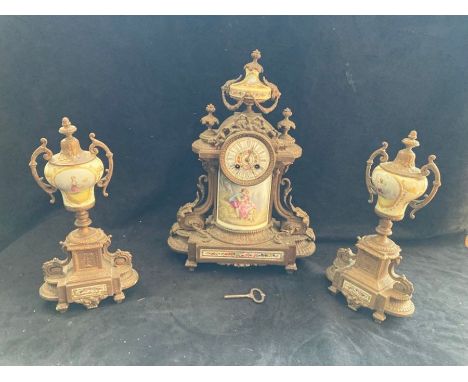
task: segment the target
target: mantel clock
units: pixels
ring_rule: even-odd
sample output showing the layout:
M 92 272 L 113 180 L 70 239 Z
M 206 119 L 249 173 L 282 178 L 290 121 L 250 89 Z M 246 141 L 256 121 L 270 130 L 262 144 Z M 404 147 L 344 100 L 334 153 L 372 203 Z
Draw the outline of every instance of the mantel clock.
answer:
M 309 217 L 307 213 L 292 203 L 291 181 L 284 176 L 290 165 L 302 155 L 302 149 L 289 134 L 290 129 L 295 129 L 295 124 L 290 119 L 292 112 L 288 107 L 283 112 L 284 119 L 279 122 L 275 128 L 262 116 L 276 109 L 281 94 L 277 86 L 267 80 L 263 73 L 263 68 L 258 62 L 261 56 L 259 50 L 251 53 L 252 61 L 244 66 L 245 75 L 226 82 L 221 88 L 222 100 L 227 109 L 235 112 L 221 123 L 214 115 L 215 108 L 211 103 L 205 108 L 208 114 L 200 120 L 205 129 L 191 147 L 198 156 L 206 173 L 199 177 L 197 195 L 194 201 L 183 205 L 177 213 L 177 221 L 171 228 L 168 243 L 173 251 L 187 254 L 186 267 L 192 270 L 200 263 L 216 263 L 225 265 L 244 266 L 270 264 L 284 266 L 288 273 L 297 270 L 296 259 L 309 256 L 315 252 L 315 235 L 309 224 Z M 227 96 L 235 100 L 234 104 L 228 103 Z M 273 102 L 269 107 L 265 105 L 266 100 Z M 236 111 L 244 105 L 244 110 Z

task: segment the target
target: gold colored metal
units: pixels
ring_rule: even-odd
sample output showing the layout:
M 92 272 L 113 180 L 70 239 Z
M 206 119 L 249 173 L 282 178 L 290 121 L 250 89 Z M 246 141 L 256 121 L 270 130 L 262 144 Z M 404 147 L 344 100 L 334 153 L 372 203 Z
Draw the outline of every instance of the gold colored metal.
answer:
M 249 292 L 248 294 L 227 295 L 224 296 L 224 299 L 230 299 L 247 298 L 251 299 L 254 302 L 259 304 L 264 302 L 266 295 L 263 291 L 258 288 L 252 288 Z M 258 297 L 256 296 L 256 292 L 260 296 Z
M 101 300 L 113 295 L 115 302 L 122 302 L 125 297 L 123 290 L 135 285 L 139 276 L 132 266 L 132 255 L 128 252 L 119 249 L 115 252 L 108 252 L 111 241 L 111 235 L 106 235 L 102 229 L 90 227 L 92 222 L 87 211 L 95 205 L 94 186 L 102 187 L 104 196 L 108 197 L 107 188 L 113 173 L 113 155 L 107 145 L 96 139 L 94 133 L 90 134 L 91 143 L 88 151 L 81 150 L 78 139 L 72 136 L 77 129 L 70 122 L 68 118 L 64 117 L 59 132 L 66 136 L 61 142 L 61 152 L 54 155 L 47 145 L 47 139 L 41 138 L 41 144 L 33 153 L 29 164 L 33 177 L 38 184 L 51 198 L 51 203 L 55 202 L 54 192 L 61 191 L 65 208 L 75 213 L 76 217 L 75 224 L 77 228 L 69 233 L 64 241 L 59 243 L 67 256 L 64 260 L 55 258 L 43 264 L 44 282 L 38 293 L 43 299 L 58 302 L 56 308 L 60 312 L 66 312 L 70 303 L 81 303 L 88 309 L 97 307 Z M 36 158 L 41 154 L 47 162 L 44 171 L 48 184 L 38 175 Z M 108 169 L 104 170 L 104 165 L 98 157 L 99 148 L 103 149 L 109 162 Z
M 440 172 L 435 163 L 435 155 L 429 156 L 428 163 L 419 170 L 415 165 L 415 155 L 412 149 L 419 146 L 416 131 L 412 131 L 402 142 L 406 147 L 399 151 L 394 161 L 388 162 L 387 143 L 383 142 L 381 148 L 373 152 L 367 161 L 365 176 L 366 185 L 370 195 L 369 203 L 373 203 L 373 195 L 379 196 L 374 210 L 380 218 L 375 234 L 359 237 L 356 246 L 358 250 L 356 254 L 349 248 L 340 248 L 333 263 L 326 271 L 326 276 L 333 283 L 328 289 L 335 294 L 340 292 L 346 297 L 349 309 L 357 310 L 360 306 L 374 310 L 373 317 L 375 321 L 380 323 L 386 319 L 386 314 L 401 317 L 411 316 L 414 312 L 415 308 L 411 299 L 414 290 L 413 285 L 404 275 L 397 274 L 395 270 L 402 258 L 400 247 L 390 238 L 393 221 L 403 220 L 408 204 L 412 209 L 409 217 L 414 218 L 415 212 L 422 208 L 432 200 L 441 184 Z M 427 178 L 431 172 L 435 173 L 431 192 L 422 199 L 418 199 L 427 189 Z M 372 166 L 376 156 L 380 156 L 380 164 L 372 171 Z
M 263 77 L 263 68 L 258 62 L 261 53 L 257 50 L 252 53 L 252 61 L 245 66 L 245 77 L 227 81 L 222 87 L 222 99 L 227 108 L 234 111 L 245 105 L 245 110 L 235 112 L 220 124 L 214 115 L 215 107 L 210 103 L 205 110 L 209 113 L 200 120 L 206 129 L 192 145 L 192 149 L 198 156 L 206 173 L 199 178 L 195 200 L 182 206 L 177 213 L 177 222 L 171 227 L 168 244 L 175 252 L 187 254 L 186 267 L 193 271 L 199 263 L 209 262 L 240 267 L 270 264 L 284 266 L 289 273 L 297 270 L 296 258 L 311 256 L 315 250 L 315 234 L 309 226 L 309 217 L 306 212 L 292 204 L 290 179 L 283 177 L 292 163 L 302 155 L 302 149 L 288 133 L 296 126 L 290 119 L 292 113 L 289 107 L 283 111 L 284 119 L 278 123 L 278 130 L 261 115 L 275 109 L 281 94 L 277 87 Z M 228 104 L 226 96 L 233 97 L 237 104 Z M 272 99 L 273 104 L 267 108 L 260 104 Z M 254 105 L 261 113 L 253 112 Z M 278 218 L 273 218 L 273 212 Z
M 277 126 L 278 130 L 282 130 L 282 134 L 280 135 L 281 139 L 287 140 L 288 142 L 293 143 L 295 142 L 294 138 L 289 135 L 289 131 L 292 129 L 295 130 L 296 126 L 294 122 L 289 119 L 292 115 L 292 111 L 288 108 L 287 108 L 282 111 L 284 112 L 283 113 L 284 119 L 279 122 L 278 122 Z
M 247 107 L 247 111 L 251 111 L 254 104 L 262 113 L 267 114 L 274 110 L 278 103 L 281 93 L 276 85 L 268 81 L 264 75 L 262 79 L 259 75 L 263 74 L 263 67 L 257 62 L 261 57 L 260 51 L 256 50 L 251 53 L 252 61 L 244 66 L 245 74 L 242 80 L 242 75 L 235 79 L 229 80 L 221 87 L 221 92 L 223 103 L 229 110 L 233 111 L 238 109 L 244 103 Z M 227 95 L 238 101 L 233 105 L 229 104 L 225 96 Z M 274 102 L 270 107 L 263 107 L 261 104 L 270 99 Z

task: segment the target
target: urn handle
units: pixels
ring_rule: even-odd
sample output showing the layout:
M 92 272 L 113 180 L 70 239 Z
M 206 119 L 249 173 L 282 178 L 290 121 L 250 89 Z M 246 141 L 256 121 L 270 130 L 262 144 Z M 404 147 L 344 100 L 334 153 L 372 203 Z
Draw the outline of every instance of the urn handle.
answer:
M 233 111 L 237 110 L 243 103 L 244 102 L 244 98 L 239 99 L 237 103 L 235 104 L 230 104 L 227 100 L 225 95 L 229 95 L 229 91 L 230 85 L 239 81 L 242 77 L 242 75 L 241 74 L 238 78 L 226 81 L 221 87 L 221 90 L 222 100 L 224 104 L 228 110 Z
M 42 190 L 43 189 L 50 197 L 50 203 L 54 204 L 55 200 L 55 196 L 52 194 L 57 191 L 57 188 L 51 185 L 43 180 L 44 178 L 39 176 L 37 169 L 37 163 L 36 158 L 41 154 L 43 154 L 43 159 L 48 161 L 52 158 L 53 154 L 51 150 L 47 146 L 47 138 L 40 138 L 41 145 L 37 148 L 36 148 L 31 157 L 29 164 L 33 178 Z
M 382 163 L 388 161 L 389 157 L 386 151 L 388 146 L 388 142 L 382 142 L 382 147 L 374 151 L 371 155 L 367 161 L 365 176 L 366 184 L 369 193 L 369 197 L 368 202 L 372 204 L 374 195 L 377 194 L 376 189 L 372 182 L 371 173 L 372 173 L 371 169 L 375 158 L 380 155 L 380 162 Z
M 267 76 L 263 76 L 263 83 L 270 88 L 271 92 L 271 99 L 273 102 L 270 107 L 266 107 L 262 106 L 253 96 L 254 102 L 254 103 L 259 110 L 264 114 L 268 114 L 273 111 L 277 107 L 279 99 L 280 99 L 281 95 L 281 93 L 278 88 L 275 84 L 268 81 L 266 77 Z
M 426 206 L 434 197 L 438 190 L 441 185 L 441 177 L 440 172 L 435 162 L 436 156 L 431 154 L 428 158 L 428 163 L 421 168 L 421 172 L 425 177 L 429 176 L 431 171 L 433 172 L 434 176 L 433 186 L 429 194 L 424 195 L 424 198 L 411 201 L 409 204 L 413 209 L 410 213 L 410 218 L 413 219 L 415 218 L 415 213 L 419 210 Z
M 105 197 L 109 196 L 108 195 L 107 191 L 106 191 L 112 177 L 113 171 L 113 154 L 110 150 L 108 146 L 101 141 L 95 138 L 95 134 L 90 132 L 89 137 L 92 142 L 89 147 L 89 151 L 96 155 L 99 153 L 98 147 L 102 148 L 105 152 L 105 154 L 108 160 L 108 165 L 109 163 L 108 169 L 105 169 L 105 175 L 98 181 L 97 186 L 103 188 L 102 192 Z

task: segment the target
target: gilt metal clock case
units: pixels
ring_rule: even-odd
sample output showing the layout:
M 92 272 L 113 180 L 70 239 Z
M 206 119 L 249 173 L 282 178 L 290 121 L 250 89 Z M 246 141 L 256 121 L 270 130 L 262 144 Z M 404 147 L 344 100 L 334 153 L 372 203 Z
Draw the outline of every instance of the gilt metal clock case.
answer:
M 199 177 L 197 195 L 194 201 L 183 205 L 177 213 L 177 222 L 173 224 L 168 240 L 169 247 L 176 252 L 187 254 L 186 266 L 192 270 L 200 263 L 214 263 L 237 266 L 264 265 L 268 264 L 284 266 L 288 272 L 296 271 L 296 258 L 311 256 L 315 250 L 315 235 L 309 224 L 309 216 L 304 210 L 292 204 L 291 181 L 284 176 L 290 165 L 302 155 L 302 149 L 289 134 L 289 129 L 295 129 L 295 123 L 289 119 L 293 112 L 288 108 L 283 111 L 284 118 L 274 127 L 262 116 L 276 109 L 281 94 L 278 88 L 263 76 L 263 68 L 258 62 L 261 53 L 257 50 L 252 53 L 252 61 L 244 66 L 245 76 L 226 82 L 221 88 L 222 100 L 227 109 L 235 112 L 219 125 L 219 121 L 213 114 L 216 108 L 210 103 L 206 108 L 208 114 L 200 120 L 206 128 L 192 145 L 192 149 L 198 156 L 206 173 Z M 229 104 L 226 95 L 236 100 L 236 104 Z M 262 104 L 269 100 L 273 102 L 268 108 Z M 244 111 L 237 111 L 242 105 L 246 105 Z M 253 107 L 257 108 L 261 112 L 254 112 Z

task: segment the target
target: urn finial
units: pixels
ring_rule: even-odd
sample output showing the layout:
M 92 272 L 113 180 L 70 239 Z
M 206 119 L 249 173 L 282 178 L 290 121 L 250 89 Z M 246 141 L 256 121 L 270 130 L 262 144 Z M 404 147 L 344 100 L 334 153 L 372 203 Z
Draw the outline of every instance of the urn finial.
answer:
M 257 49 L 251 53 L 252 61 L 248 63 L 244 66 L 245 74 L 235 79 L 229 80 L 221 87 L 223 103 L 229 110 L 233 111 L 239 109 L 243 104 L 247 106 L 246 112 L 251 114 L 253 105 L 266 115 L 275 109 L 281 94 L 277 86 L 273 83 L 268 81 L 263 74 L 264 70 L 262 66 L 257 62 L 261 57 L 261 52 Z M 235 104 L 230 104 L 226 99 L 226 95 L 237 101 Z M 269 100 L 273 102 L 271 106 L 267 107 L 260 105 Z
M 207 105 L 205 109 L 208 114 L 205 116 L 201 118 L 200 122 L 204 125 L 210 130 L 214 127 L 214 126 L 219 124 L 219 121 L 213 114 L 216 110 L 215 106 L 211 103 Z
M 293 114 L 290 108 L 285 108 L 282 113 L 284 119 L 278 122 L 277 127 L 278 129 L 282 129 L 282 133 L 280 137 L 282 139 L 289 140 L 287 141 L 294 142 L 294 140 L 289 134 L 289 130 L 292 129 L 296 129 L 296 126 L 294 122 L 289 119 L 292 115 Z
M 252 70 L 256 70 L 259 73 L 263 73 L 263 69 L 262 65 L 259 64 L 258 61 L 261 57 L 261 52 L 257 49 L 255 49 L 251 54 L 252 61 L 248 63 L 244 66 L 244 69 Z
M 62 124 L 60 128 L 59 127 L 59 132 L 67 137 L 71 137 L 72 134 L 77 131 L 77 129 L 73 124 L 72 126 L 71 122 L 68 117 L 63 117 L 62 120 Z

